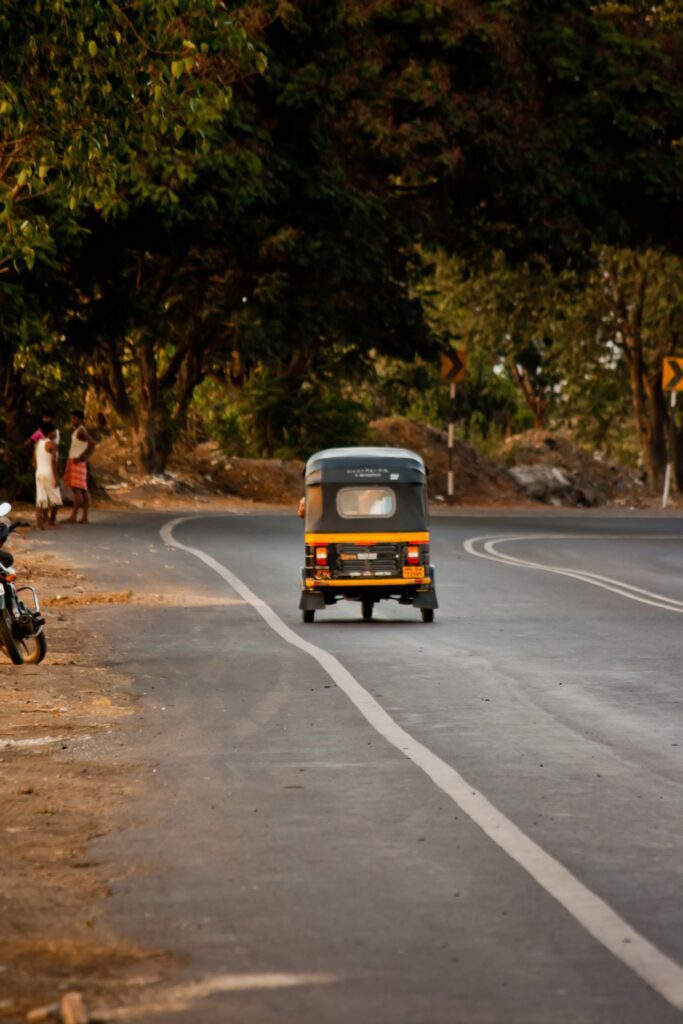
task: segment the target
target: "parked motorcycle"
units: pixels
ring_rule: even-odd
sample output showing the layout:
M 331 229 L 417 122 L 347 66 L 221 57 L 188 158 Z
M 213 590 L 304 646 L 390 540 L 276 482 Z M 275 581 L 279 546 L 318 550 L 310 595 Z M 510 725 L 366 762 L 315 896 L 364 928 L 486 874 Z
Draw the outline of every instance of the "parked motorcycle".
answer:
M 13 663 L 19 665 L 24 663 L 37 664 L 43 660 L 47 652 L 47 644 L 44 632 L 45 621 L 41 613 L 38 596 L 34 587 L 26 585 L 21 587 L 15 587 L 16 573 L 13 567 L 14 559 L 10 551 L 0 550 L 0 645 Z M 8 517 L 12 506 L 8 503 L 1 503 L 0 508 L 0 549 L 2 549 L 11 533 L 20 523 L 12 523 Z M 21 595 L 31 594 L 31 606 L 27 605 Z

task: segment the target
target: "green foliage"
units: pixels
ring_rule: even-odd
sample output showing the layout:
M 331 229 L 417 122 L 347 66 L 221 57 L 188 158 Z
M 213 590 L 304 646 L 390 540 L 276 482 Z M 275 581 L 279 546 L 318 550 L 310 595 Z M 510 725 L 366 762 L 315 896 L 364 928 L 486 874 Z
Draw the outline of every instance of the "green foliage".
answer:
M 252 379 L 245 389 L 243 401 L 247 409 L 253 443 L 260 455 L 271 455 L 281 458 L 306 458 L 314 451 L 328 447 L 362 444 L 366 437 L 367 430 L 363 417 L 363 406 L 352 394 L 342 392 L 337 381 L 318 375 L 307 375 L 298 379 L 280 377 L 265 370 Z
M 92 390 L 109 413 L 135 430 L 144 466 L 160 469 L 185 422 L 196 388 L 209 377 L 232 389 L 230 403 L 207 411 L 207 425 L 225 444 L 245 451 L 298 453 L 363 437 L 363 417 L 392 410 L 443 424 L 447 400 L 436 370 L 440 344 L 464 345 L 470 350 L 469 378 L 456 394 L 462 432 L 484 444 L 531 421 L 564 420 L 593 436 L 612 436 L 624 415 L 623 357 L 601 339 L 600 254 L 609 254 L 623 280 L 634 254 L 651 253 L 646 320 L 663 337 L 666 301 L 679 273 L 664 253 L 682 253 L 683 25 L 677 0 L 556 0 L 366 0 L 241 1 L 227 6 L 218 0 L 30 0 L 0 6 L 0 32 L 13 43 L 0 52 L 0 376 L 8 437 L 16 444 L 21 417 L 47 394 Z
M 326 447 L 364 443 L 367 435 L 365 408 L 352 388 L 340 395 L 339 385 L 331 374 L 295 380 L 263 370 L 253 376 L 242 390 L 229 389 L 214 380 L 206 380 L 195 392 L 189 432 L 193 440 L 211 439 L 216 441 L 226 455 L 245 457 L 307 458 L 312 451 Z
M 643 252 L 605 247 L 594 250 L 592 267 L 584 278 L 574 281 L 574 289 L 566 289 L 560 342 L 556 349 L 556 367 L 562 378 L 562 401 L 557 411 L 561 421 L 573 426 L 579 437 L 591 446 L 608 451 L 625 461 L 635 462 L 640 455 L 637 437 L 631 426 L 634 397 L 630 379 L 629 348 L 637 339 L 646 411 L 650 416 L 664 416 L 660 382 L 664 355 L 683 351 L 683 259 L 661 250 L 649 249 Z M 638 339 L 628 337 L 632 331 L 637 332 Z
M 512 266 L 502 253 L 496 253 L 488 264 L 473 273 L 463 261 L 440 253 L 430 258 L 430 275 L 418 288 L 428 322 L 449 347 L 464 347 L 469 355 L 469 374 L 464 389 L 465 400 L 476 401 L 480 394 L 491 403 L 507 416 L 508 427 L 521 426 L 524 419 L 520 403 L 525 402 L 536 424 L 543 424 L 555 401 L 559 380 L 553 357 L 561 311 L 560 298 L 567 281 L 565 275 L 555 275 L 543 259 Z M 512 384 L 518 389 L 517 402 L 512 397 Z
M 568 426 L 582 443 L 631 464 L 645 457 L 641 447 L 660 444 L 667 419 L 660 385 L 662 358 L 683 346 L 683 259 L 662 249 L 637 250 L 596 246 L 580 268 L 568 266 L 556 273 L 543 261 L 513 266 L 499 253 L 486 268 L 472 274 L 462 262 L 439 254 L 431 260 L 432 274 L 419 288 L 430 325 L 447 341 L 468 349 L 469 380 L 458 388 L 458 415 L 472 434 L 485 436 L 490 423 L 495 434 L 503 423 L 494 403 L 501 400 L 506 432 L 533 425 Z M 633 422 L 636 397 L 642 406 L 640 428 L 643 432 L 639 441 Z M 517 389 L 517 402 L 508 408 L 503 401 L 513 387 Z M 468 415 L 464 411 L 470 394 L 474 404 Z
M 455 414 L 456 430 L 461 438 L 475 445 L 481 451 L 492 455 L 505 435 L 525 429 L 532 424 L 531 416 L 523 405 L 513 384 L 502 374 L 496 372 L 487 354 L 473 346 L 469 350 L 467 379 L 456 388 Z M 451 406 L 448 387 L 441 381 L 439 362 L 435 359 L 428 362 L 419 359 L 411 361 L 383 358 L 374 363 L 374 374 L 366 380 L 362 389 L 362 398 L 369 419 L 402 416 L 443 429 L 450 418 Z
M 150 203 L 177 220 L 182 186 L 197 177 L 197 156 L 217 143 L 223 118 L 232 103 L 232 82 L 255 67 L 257 53 L 236 21 L 223 14 L 221 4 L 170 0 L 158 4 L 140 0 L 124 7 L 102 0 L 71 2 L 40 0 L 30 4 L 15 2 L 5 5 L 0 14 L 0 32 L 13 43 L 0 54 L 0 120 L 3 160 L 0 166 L 0 267 L 31 271 L 39 261 L 53 268 L 63 242 L 80 236 L 89 209 L 106 218 L 125 216 L 136 205 Z
M 238 393 L 221 382 L 213 378 L 207 378 L 195 389 L 184 437 L 192 444 L 212 439 L 227 456 L 252 457 L 257 454 L 249 434 L 249 423 Z
M 448 249 L 475 259 L 495 248 L 525 259 L 540 252 L 554 264 L 584 253 L 591 243 L 632 244 L 653 239 L 682 248 L 680 208 L 683 168 L 678 146 L 683 135 L 683 80 L 679 74 L 683 47 L 683 22 L 679 4 L 560 2 L 518 0 L 490 3 L 372 0 L 361 5 L 349 0 L 343 5 L 350 49 L 349 143 L 364 169 L 369 165 L 395 190 L 396 206 L 407 206 L 424 239 L 437 239 Z

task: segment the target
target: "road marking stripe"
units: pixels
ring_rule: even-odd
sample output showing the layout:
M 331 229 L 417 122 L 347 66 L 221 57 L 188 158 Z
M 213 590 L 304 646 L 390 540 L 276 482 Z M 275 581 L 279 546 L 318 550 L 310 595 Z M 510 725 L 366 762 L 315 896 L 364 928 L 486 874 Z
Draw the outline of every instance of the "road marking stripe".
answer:
M 212 569 L 252 606 L 276 634 L 288 643 L 315 659 L 374 729 L 387 741 L 424 772 L 440 790 L 447 794 L 482 831 L 522 868 L 601 944 L 674 1007 L 683 1012 L 683 968 L 632 927 L 603 900 L 584 885 L 566 868 L 523 832 L 481 793 L 475 789 L 453 768 L 404 730 L 338 660 L 334 655 L 304 639 L 286 624 L 269 605 L 254 593 L 241 579 L 211 556 L 200 550 L 180 543 L 173 538 L 173 528 L 181 523 L 199 518 L 194 515 L 173 519 L 161 529 L 161 537 L 167 545 L 191 554 Z
M 683 601 L 641 588 L 623 581 L 593 573 L 587 570 L 569 569 L 559 566 L 546 567 L 543 563 L 527 563 L 542 569 L 548 568 L 561 574 L 568 574 L 592 583 L 596 580 L 596 585 L 607 584 L 606 590 L 613 587 L 624 596 L 633 596 L 633 599 L 639 600 L 633 595 L 641 595 L 647 597 L 654 598 L 656 602 L 675 607 L 670 610 L 678 608 L 683 611 Z M 487 551 L 499 557 L 514 563 L 525 564 L 526 561 L 498 551 L 496 545 L 500 543 L 522 539 L 520 536 L 510 538 L 498 538 L 488 541 L 484 546 Z M 554 539 L 551 534 L 546 536 Z
M 329 973 L 264 973 L 260 974 L 237 974 L 215 975 L 198 981 L 159 990 L 146 1000 L 126 1006 L 97 1009 L 97 1018 L 108 1021 L 126 1021 L 150 1015 L 178 1013 L 192 1008 L 194 1003 L 216 994 L 322 985 L 330 984 L 338 980 L 337 976 Z
M 577 570 L 554 566 L 519 558 L 499 551 L 495 545 L 524 540 L 594 539 L 589 535 L 540 534 L 536 535 L 486 536 L 471 538 L 463 542 L 464 549 L 473 556 L 505 564 L 569 577 L 634 601 L 683 615 L 683 601 L 643 589 L 631 584 L 584 570 Z M 483 545 L 483 552 L 475 548 L 477 544 Z
M 44 736 L 44 737 L 16 739 L 0 737 L 0 748 L 27 748 L 41 746 L 59 742 L 63 742 L 66 737 L 62 736 Z M 87 738 L 81 735 L 79 739 Z

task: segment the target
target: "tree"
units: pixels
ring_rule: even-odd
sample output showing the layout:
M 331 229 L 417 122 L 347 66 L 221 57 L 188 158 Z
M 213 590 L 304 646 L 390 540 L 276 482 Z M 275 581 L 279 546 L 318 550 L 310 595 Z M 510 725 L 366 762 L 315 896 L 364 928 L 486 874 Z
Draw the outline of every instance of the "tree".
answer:
M 315 402 L 326 407 L 327 423 L 337 423 L 340 441 L 358 430 L 353 420 L 354 390 L 372 370 L 377 354 L 411 355 L 418 347 L 428 351 L 431 345 L 418 302 L 409 293 L 414 260 L 411 235 L 387 196 L 359 178 L 346 156 L 346 141 L 340 128 L 347 104 L 344 77 L 348 54 L 337 2 L 322 4 L 308 1 L 291 8 L 283 4 L 263 30 L 262 43 L 268 56 L 268 73 L 236 96 L 236 110 L 242 120 L 246 144 L 259 160 L 261 191 L 247 207 L 237 256 L 243 299 L 227 316 L 237 326 L 230 346 L 238 352 L 244 372 L 245 398 L 252 403 L 252 420 L 259 452 L 286 450 L 303 454 L 312 441 L 311 410 Z M 230 226 L 224 233 L 228 239 L 236 229 Z M 347 416 L 339 416 L 336 406 L 345 408 Z
M 542 254 L 554 265 L 585 255 L 593 243 L 639 246 L 655 241 L 682 250 L 681 201 L 683 178 L 680 144 L 683 134 L 683 81 L 678 71 L 683 55 L 683 19 L 674 17 L 677 4 L 597 3 L 592 0 L 502 0 L 492 3 L 374 0 L 362 4 L 347 0 L 342 7 L 350 57 L 345 79 L 349 97 L 345 134 L 360 176 L 372 174 L 378 188 L 394 196 L 396 207 L 409 207 L 416 231 L 471 261 L 498 249 L 520 260 Z
M 642 252 L 604 247 L 596 251 L 594 268 L 587 278 L 583 291 L 575 294 L 567 305 L 564 326 L 564 369 L 568 370 L 570 358 L 574 363 L 574 372 L 568 374 L 566 397 L 570 409 L 574 393 L 596 372 L 608 381 L 622 379 L 622 394 L 630 394 L 632 417 L 644 466 L 651 487 L 661 487 L 666 460 L 670 412 L 662 387 L 663 356 L 679 352 L 683 347 L 683 259 L 661 250 L 649 249 Z M 683 483 L 680 461 L 683 439 L 679 433 L 679 483 Z
M 37 1 L 4 5 L 0 25 L 14 44 L 0 55 L 0 369 L 21 421 L 26 406 L 25 345 L 59 344 L 87 367 L 93 385 L 137 437 L 141 467 L 162 470 L 198 382 L 207 374 L 232 380 L 258 403 L 262 450 L 277 450 L 306 435 L 285 425 L 306 405 L 311 387 L 351 399 L 379 357 L 434 359 L 436 337 L 409 288 L 421 271 L 415 251 L 440 246 L 461 261 L 462 285 L 475 297 L 479 277 L 498 297 L 479 295 L 479 319 L 498 317 L 495 346 L 539 424 L 557 401 L 553 325 L 543 288 L 566 263 L 585 271 L 592 245 L 634 249 L 681 247 L 683 88 L 679 75 L 683 28 L 674 6 L 568 0 L 451 0 L 327 0 L 246 0 L 228 8 L 223 0 L 135 0 L 123 7 L 110 0 L 72 0 Z M 275 401 L 270 419 L 256 377 L 289 402 Z M 526 306 L 504 294 L 517 286 L 530 297 Z
M 542 260 L 514 266 L 499 251 L 488 264 L 477 271 L 469 271 L 463 261 L 440 253 L 430 258 L 431 275 L 420 289 L 428 322 L 448 346 L 464 345 L 474 365 L 489 365 L 489 375 L 507 376 L 530 411 L 534 427 L 545 427 L 554 404 L 558 377 L 552 354 L 557 326 L 557 297 L 561 281 Z
M 85 245 L 101 225 L 121 224 L 140 210 L 151 210 L 167 232 L 184 220 L 182 192 L 196 181 L 217 144 L 224 145 L 235 83 L 266 68 L 265 56 L 252 44 L 242 24 L 250 10 L 230 14 L 222 1 L 138 0 L 123 7 L 109 0 L 36 2 L 28 6 L 17 2 L 5 6 L 0 14 L 0 29 L 12 42 L 0 56 L 0 325 L 4 327 L 0 343 L 4 379 L 12 388 L 15 421 L 21 420 L 26 397 L 18 351 L 21 341 L 40 344 L 45 331 L 69 341 L 68 324 L 89 300 L 71 274 Z M 56 281 L 65 287 L 61 299 L 54 294 Z M 6 436 L 16 443 L 16 429 L 10 424 Z

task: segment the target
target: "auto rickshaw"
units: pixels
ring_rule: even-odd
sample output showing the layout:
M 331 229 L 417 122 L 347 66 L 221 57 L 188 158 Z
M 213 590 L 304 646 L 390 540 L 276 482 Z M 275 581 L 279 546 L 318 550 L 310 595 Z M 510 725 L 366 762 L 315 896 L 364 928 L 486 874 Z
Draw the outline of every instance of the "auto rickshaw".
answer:
M 348 447 L 323 450 L 310 457 L 305 467 L 305 566 L 301 572 L 301 608 L 303 622 L 313 623 L 316 612 L 343 599 L 359 601 L 364 620 L 372 619 L 374 605 L 381 600 L 393 599 L 420 609 L 423 622 L 432 622 L 438 605 L 435 588 L 435 571 L 430 562 L 427 510 L 427 470 L 421 457 L 412 451 L 386 447 Z

